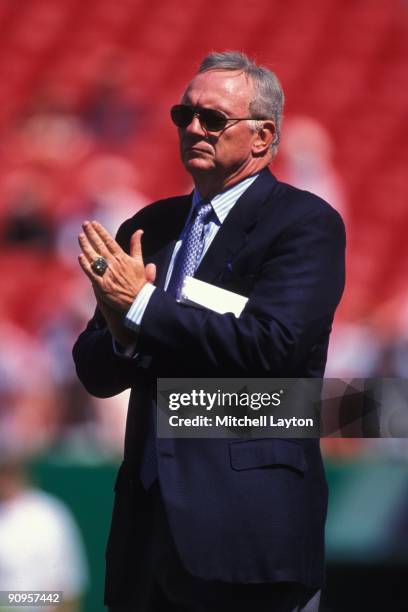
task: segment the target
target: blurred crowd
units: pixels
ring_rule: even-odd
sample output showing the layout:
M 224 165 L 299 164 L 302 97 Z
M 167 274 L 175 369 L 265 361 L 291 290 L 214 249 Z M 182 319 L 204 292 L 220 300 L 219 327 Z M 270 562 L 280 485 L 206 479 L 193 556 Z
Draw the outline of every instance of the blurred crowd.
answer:
M 77 236 L 85 219 L 98 219 L 114 234 L 122 221 L 136 213 L 147 201 L 140 188 L 140 181 L 126 146 L 135 136 L 142 111 L 135 103 L 124 98 L 113 67 L 109 66 L 96 81 L 83 100 L 73 102 L 60 91 L 42 92 L 3 137 L 0 143 L 0 277 L 0 450 L 10 446 L 35 452 L 57 444 L 67 444 L 75 452 L 96 452 L 115 457 L 121 450 L 126 397 L 111 400 L 112 408 L 88 396 L 77 381 L 71 356 L 73 341 L 92 314 L 95 302 L 88 282 L 79 270 Z
M 71 355 L 73 343 L 96 307 L 92 291 L 77 262 L 77 237 L 84 219 L 97 219 L 114 234 L 121 222 L 155 199 L 190 190 L 191 184 L 178 160 L 176 137 L 168 112 L 200 58 L 210 49 L 243 48 L 277 71 L 288 97 L 281 144 L 271 169 L 280 179 L 321 196 L 342 213 L 348 236 L 346 291 L 335 318 L 325 376 L 350 381 L 363 378 L 408 378 L 408 298 L 406 245 L 406 133 L 408 29 L 407 1 L 314 2 L 313 7 L 300 0 L 284 3 L 257 0 L 249 11 L 245 0 L 224 0 L 217 5 L 217 19 L 202 20 L 203 2 L 111 0 L 26 1 L 3 0 L 0 9 L 0 308 L 0 589 L 62 589 L 67 602 L 57 610 L 75 612 L 84 609 L 84 596 L 92 587 L 101 593 L 89 553 L 95 546 L 86 523 L 81 524 L 78 508 L 90 505 L 74 487 L 75 505 L 42 491 L 31 481 L 26 467 L 37 458 L 67 457 L 79 466 L 117 463 L 122 453 L 128 393 L 102 401 L 88 395 L 77 380 Z M 358 561 L 407 559 L 407 478 L 408 438 L 332 438 L 322 440 L 331 492 L 327 537 L 329 558 L 342 561 L 357 553 Z M 273 35 L 265 36 L 265 24 L 272 25 Z M 349 604 L 349 578 L 344 589 Z M 394 403 L 392 392 L 383 401 Z M 101 515 L 107 510 L 99 501 Z
M 0 338 L 0 448 L 10 446 L 36 452 L 50 447 L 65 445 L 74 453 L 96 452 L 108 457 L 118 457 L 122 447 L 127 394 L 108 400 L 93 399 L 83 390 L 76 377 L 71 356 L 72 343 L 92 313 L 95 303 L 91 290 L 77 263 L 77 236 L 85 219 L 98 219 L 114 234 L 121 222 L 149 203 L 149 194 L 143 193 L 143 179 L 132 161 L 132 148 L 145 112 L 140 104 L 126 96 L 115 61 L 110 59 L 81 99 L 72 99 L 63 89 L 51 86 L 40 92 L 2 136 L 0 143 Z M 398 296 L 368 312 L 357 305 L 339 312 L 333 332 L 326 375 L 330 377 L 362 378 L 369 377 L 403 377 L 407 375 L 408 329 L 408 303 Z M 272 170 L 283 180 L 316 193 L 331 203 L 342 215 L 350 235 L 354 230 L 347 201 L 347 188 L 334 164 L 335 144 L 328 131 L 316 118 L 290 115 L 285 120 L 282 145 Z M 367 442 L 325 442 L 326 451 L 344 455 L 365 450 Z M 358 288 L 347 287 L 345 303 L 351 305 Z M 384 444 L 384 450 L 391 449 L 391 444 Z

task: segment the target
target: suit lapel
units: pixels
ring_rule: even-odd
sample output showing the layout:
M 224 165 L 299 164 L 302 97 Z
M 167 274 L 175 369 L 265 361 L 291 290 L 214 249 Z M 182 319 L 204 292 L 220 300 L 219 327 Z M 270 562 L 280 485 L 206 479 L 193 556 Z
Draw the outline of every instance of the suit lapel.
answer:
M 277 183 L 276 179 L 266 167 L 251 186 L 246 190 L 233 207 L 213 240 L 196 272 L 195 276 L 201 280 L 208 282 L 216 281 L 226 266 L 246 243 L 250 232 L 257 222 L 266 198 Z
M 152 259 L 152 262 L 156 264 L 157 272 L 156 282 L 155 283 L 158 288 L 164 289 L 165 281 L 167 272 L 171 259 L 172 254 L 176 243 L 175 239 L 165 245 L 161 250 L 156 253 Z
M 278 182 L 266 167 L 254 182 L 237 201 L 230 212 L 213 240 L 197 270 L 195 276 L 206 282 L 213 282 L 217 279 L 228 264 L 245 244 L 252 229 L 256 225 L 267 197 L 276 186 Z M 169 214 L 161 221 L 160 241 L 150 250 L 151 255 L 146 258 L 146 263 L 151 262 L 156 264 L 157 270 L 156 286 L 163 289 L 168 269 L 176 242 L 179 238 L 184 226 L 191 206 L 192 194 L 186 196 L 183 202 L 173 204 L 169 202 L 166 206 Z

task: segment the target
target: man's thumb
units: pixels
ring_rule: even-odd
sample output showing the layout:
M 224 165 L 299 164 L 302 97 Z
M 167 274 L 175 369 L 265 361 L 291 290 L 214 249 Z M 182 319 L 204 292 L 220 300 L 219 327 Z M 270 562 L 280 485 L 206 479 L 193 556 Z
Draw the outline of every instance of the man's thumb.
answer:
M 146 280 L 151 283 L 155 283 L 154 282 L 156 278 L 156 265 L 153 263 L 148 263 L 145 268 L 145 272 Z
M 139 229 L 131 236 L 130 243 L 130 253 L 131 257 L 136 258 L 142 258 L 141 238 L 144 232 L 140 229 Z

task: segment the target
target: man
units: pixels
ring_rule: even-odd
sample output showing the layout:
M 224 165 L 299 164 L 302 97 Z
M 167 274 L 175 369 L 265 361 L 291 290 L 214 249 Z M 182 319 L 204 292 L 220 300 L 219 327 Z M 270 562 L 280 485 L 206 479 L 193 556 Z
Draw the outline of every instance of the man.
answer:
M 228 608 L 273 611 L 317 610 L 323 571 L 324 528 L 327 494 L 318 440 L 259 439 L 239 441 L 207 439 L 164 439 L 156 437 L 152 418 L 157 376 L 203 377 L 322 377 L 332 321 L 344 285 L 344 227 L 338 214 L 318 197 L 279 182 L 268 170 L 279 140 L 283 93 L 275 75 L 236 51 L 208 55 L 171 114 L 179 129 L 180 153 L 184 165 L 195 181 L 193 195 L 172 198 L 149 206 L 121 226 L 116 241 L 96 222 L 86 222 L 79 240 L 82 250 L 80 265 L 91 281 L 99 304 L 95 314 L 73 349 L 79 377 L 90 393 L 106 398 L 131 386 L 124 457 L 116 483 L 115 507 L 107 552 L 106 602 L 111 610 L 176 611 L 214 611 Z M 250 298 L 240 318 L 182 304 L 179 300 L 186 274 Z
M 75 520 L 68 507 L 58 498 L 37 488 L 30 482 L 24 456 L 6 443 L 7 438 L 6 434 L 0 444 L 0 591 L 16 591 L 35 592 L 40 590 L 63 592 L 63 601 L 48 602 L 47 609 L 51 612 L 78 612 L 84 609 L 82 601 L 88 586 L 88 567 L 81 535 Z M 34 601 L 28 608 L 33 612 L 42 612 L 44 608 L 44 601 Z M 11 610 L 13 606 L 4 606 L 4 600 L 1 610 Z

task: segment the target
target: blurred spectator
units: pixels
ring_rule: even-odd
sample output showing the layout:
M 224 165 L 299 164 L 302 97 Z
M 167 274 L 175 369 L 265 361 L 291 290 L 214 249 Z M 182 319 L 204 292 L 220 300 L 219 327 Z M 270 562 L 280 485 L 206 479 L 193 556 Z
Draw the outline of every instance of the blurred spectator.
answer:
M 122 156 L 110 154 L 101 154 L 88 161 L 80 175 L 79 182 L 83 200 L 81 212 L 76 212 L 72 215 L 67 214 L 60 224 L 57 246 L 59 256 L 68 264 L 77 266 L 77 256 L 78 252 L 77 237 L 81 229 L 81 223 L 87 219 L 95 219 L 102 223 L 111 233 L 115 234 L 123 220 L 130 217 L 149 202 L 144 194 L 138 188 L 139 178 L 136 170 L 130 161 Z
M 347 321 L 339 321 L 333 328 L 325 374 L 326 377 L 353 378 L 367 378 L 376 375 L 382 355 L 383 346 L 382 341 L 372 323 L 369 317 Z
M 376 328 L 377 334 L 381 334 L 384 339 L 384 346 L 381 363 L 377 375 L 395 377 L 408 378 L 408 296 L 406 279 L 403 280 L 403 288 L 396 292 L 394 296 L 378 307 L 375 312 L 374 323 Z
M 21 193 L 19 197 L 16 201 L 11 203 L 9 214 L 5 219 L 2 239 L 6 244 L 15 245 L 26 245 L 37 249 L 48 250 L 52 248 L 54 240 L 54 231 L 49 217 L 44 210 L 43 203 L 37 197 L 35 193 L 27 191 Z
M 54 440 L 60 416 L 57 407 L 55 389 L 50 375 L 51 371 L 49 356 L 37 339 L 32 337 L 20 328 L 10 322 L 1 322 L 0 327 L 0 447 L 4 449 L 5 445 L 12 449 L 36 452 L 51 444 Z
M 49 375 L 55 391 L 55 402 L 58 407 L 58 429 L 56 433 L 56 443 L 66 443 L 74 450 L 86 451 L 91 450 L 92 432 L 96 417 L 91 398 L 78 383 L 71 354 L 72 348 L 72 337 L 76 334 L 83 324 L 85 318 L 82 314 L 82 300 L 84 296 L 83 290 L 84 283 L 74 280 L 70 286 L 71 291 L 66 293 L 66 298 L 46 320 L 40 322 L 37 332 L 37 336 L 45 353 L 49 356 Z M 89 294 L 86 302 L 89 304 Z
M 122 450 L 127 406 L 127 393 L 102 401 L 89 395 L 78 381 L 72 357 L 72 338 L 80 332 L 89 315 L 89 302 L 94 301 L 89 294 L 89 287 L 84 278 L 73 279 L 65 300 L 53 314 L 39 326 L 37 333 L 43 349 L 50 357 L 50 368 L 49 375 L 53 383 L 58 409 L 58 429 L 56 437 L 56 444 L 67 449 L 71 453 L 86 459 L 95 455 L 116 459 Z
M 17 132 L 18 139 L 15 143 L 15 155 L 19 155 L 28 160 L 45 162 L 53 164 L 62 164 L 79 159 L 87 153 L 91 145 L 90 140 L 74 108 L 72 102 L 65 93 L 50 90 L 39 95 L 31 107 L 20 120 Z
M 85 166 L 82 174 L 83 190 L 92 203 L 92 214 L 110 231 L 115 233 L 124 219 L 134 215 L 149 202 L 145 195 L 139 189 L 139 177 L 133 164 L 127 158 L 117 155 L 98 155 Z
M 99 144 L 114 146 L 124 146 L 134 137 L 137 127 L 140 110 L 133 101 L 124 94 L 124 74 L 122 68 L 122 60 L 114 54 L 106 58 L 83 105 L 82 117 L 85 125 Z
M 54 243 L 54 227 L 50 215 L 50 211 L 52 207 L 52 192 L 49 177 L 33 168 L 17 170 L 10 174 L 3 188 L 5 200 L 3 204 L 4 208 L 3 228 L 1 234 L 2 241 L 9 245 L 18 244 L 19 246 L 26 245 L 33 248 L 47 251 L 52 248 Z
M 67 507 L 57 498 L 38 489 L 29 483 L 24 467 L 20 459 L 14 457 L 5 457 L 0 447 L 0 590 L 9 591 L 19 590 L 34 591 L 63 591 L 64 604 L 46 607 L 49 611 L 57 610 L 61 612 L 78 612 L 82 609 L 81 600 L 87 585 L 88 571 L 81 537 L 73 517 Z M 43 606 L 29 605 L 29 609 L 34 612 L 45 610 Z
M 282 179 L 299 188 L 307 190 L 323 198 L 340 213 L 346 224 L 348 215 L 344 191 L 341 179 L 333 164 L 333 154 L 334 146 L 329 133 L 317 120 L 310 117 L 296 116 L 286 119 L 282 135 L 282 141 L 279 151 Z

